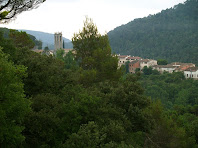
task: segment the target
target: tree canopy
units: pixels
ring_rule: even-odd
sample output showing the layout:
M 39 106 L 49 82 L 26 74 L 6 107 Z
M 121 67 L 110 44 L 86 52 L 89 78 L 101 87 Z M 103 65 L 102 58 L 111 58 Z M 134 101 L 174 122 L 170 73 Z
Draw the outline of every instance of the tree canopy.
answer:
M 0 21 L 3 22 L 3 23 L 8 21 L 15 17 L 17 15 L 24 11 L 27 11 L 35 8 L 38 7 L 39 4 L 44 2 L 46 0 L 0 0 Z
M 117 69 L 118 65 L 118 58 L 115 56 L 111 55 L 111 49 L 107 35 L 103 35 L 103 36 L 99 33 L 97 28 L 95 24 L 93 23 L 92 19 L 86 18 L 83 29 L 78 33 L 74 34 L 74 37 L 72 38 L 73 48 L 76 52 L 76 58 L 80 66 L 81 67 L 85 70 L 89 70 L 96 74 L 96 81 L 100 81 L 108 79 L 115 79 L 113 80 L 119 79 L 119 70 Z
M 145 67 L 142 74 L 138 72 L 135 74 L 127 74 L 124 72 L 117 71 L 118 58 L 111 56 L 107 36 L 94 35 L 87 30 L 88 37 L 83 32 L 84 40 L 76 37 L 75 48 L 80 51 L 84 47 L 84 53 L 77 54 L 77 60 L 74 53 L 70 52 L 65 56 L 64 50 L 60 49 L 55 56 L 35 53 L 21 40 L 13 41 L 13 38 L 4 38 L 0 33 L 0 45 L 3 49 L 0 52 L 0 147 L 5 148 L 10 147 L 33 148 L 64 147 L 62 148 L 100 147 L 109 148 L 115 147 L 126 148 L 133 147 L 137 148 L 144 147 L 156 147 L 175 148 L 180 147 L 189 148 L 198 146 L 198 81 L 190 79 L 186 80 L 182 72 L 178 72 L 161 74 L 150 68 Z M 81 63 L 83 58 L 88 58 L 93 62 L 88 67 L 84 64 L 88 62 Z M 14 37 L 19 38 L 21 33 L 16 33 Z M 28 37 L 23 39 L 28 41 Z M 82 59 L 81 55 L 85 55 Z
M 30 103 L 27 98 L 25 98 L 24 90 L 23 88 L 24 84 L 22 82 L 22 78 L 27 75 L 26 74 L 26 68 L 23 66 L 17 66 L 12 63 L 14 62 L 9 62 L 7 56 L 9 55 L 4 54 L 0 48 L 0 126 L 0 146 L 3 147 L 16 147 L 21 144 L 25 137 L 21 134 L 24 128 L 24 118 L 30 110 Z

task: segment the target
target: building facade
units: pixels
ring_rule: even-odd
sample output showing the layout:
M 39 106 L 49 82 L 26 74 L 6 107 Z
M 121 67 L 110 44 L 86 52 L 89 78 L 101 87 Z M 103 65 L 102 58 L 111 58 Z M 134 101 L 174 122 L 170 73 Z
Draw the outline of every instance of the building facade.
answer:
M 55 45 L 54 49 L 55 51 L 59 49 L 63 49 L 63 44 L 62 33 L 60 32 L 58 32 L 54 34 L 54 47 Z
M 152 59 L 143 59 L 141 60 L 140 61 L 140 70 L 142 70 L 145 66 L 148 67 L 152 67 L 156 65 L 157 65 L 157 61 Z
M 122 67 L 120 66 L 125 65 L 125 64 L 128 60 L 126 59 L 131 56 L 129 55 L 118 55 L 119 60 L 118 63 L 118 67 Z
M 153 66 L 153 69 L 155 69 L 159 71 L 161 73 L 166 72 L 170 73 L 182 71 L 182 72 L 191 67 L 195 67 L 195 64 L 191 63 L 186 63 L 175 62 L 165 65 L 159 65 Z
M 129 63 L 129 73 L 135 73 L 137 71 L 135 70 L 139 68 L 140 70 L 140 61 L 136 60 Z
M 185 78 L 188 78 L 186 79 L 191 78 L 197 80 L 198 80 L 198 67 L 190 67 L 184 71 L 184 74 Z

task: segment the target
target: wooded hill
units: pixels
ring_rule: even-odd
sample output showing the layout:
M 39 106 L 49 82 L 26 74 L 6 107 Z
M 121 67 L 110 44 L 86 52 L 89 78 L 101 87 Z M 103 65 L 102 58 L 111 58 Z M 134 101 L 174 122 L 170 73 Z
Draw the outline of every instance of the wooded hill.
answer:
M 149 58 L 160 59 L 160 58 L 167 59 L 169 63 L 175 61 L 186 62 L 190 62 L 198 64 L 198 4 L 198 0 L 188 0 L 183 4 L 179 4 L 169 9 L 163 10 L 159 13 L 154 15 L 150 15 L 147 17 L 136 19 L 132 21 L 125 25 L 116 28 L 108 33 L 110 44 L 114 53 L 127 54 L 138 56 L 145 58 Z
M 40 49 L 42 48 L 43 50 L 46 46 L 47 47 L 51 50 L 54 50 L 54 34 L 43 32 L 38 31 L 26 30 L 18 30 L 19 32 L 22 31 L 27 33 L 33 41 L 38 48 Z M 63 36 L 64 45 L 66 49 L 72 49 L 73 47 L 73 46 L 70 40 L 64 37 Z M 9 37 L 9 29 L 7 28 L 1 28 L 0 26 L 0 32 L 3 32 L 4 33 L 4 37 L 7 38 Z

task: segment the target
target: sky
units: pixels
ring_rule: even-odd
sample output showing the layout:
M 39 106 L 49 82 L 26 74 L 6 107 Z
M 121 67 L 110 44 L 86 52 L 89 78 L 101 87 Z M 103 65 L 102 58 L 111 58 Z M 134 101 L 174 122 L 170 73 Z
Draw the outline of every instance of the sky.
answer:
M 137 18 L 142 18 L 147 16 L 150 14 L 154 14 L 158 13 L 162 10 L 164 10 L 180 3 L 183 3 L 187 0 L 47 0 L 37 8 L 30 11 L 27 11 L 20 14 L 12 21 L 7 24 L 0 24 L 0 27 L 6 27 L 12 29 L 24 29 L 29 30 L 40 31 L 49 33 L 62 32 L 63 36 L 71 40 L 74 33 L 78 33 L 83 27 L 83 22 L 86 16 L 93 19 L 93 21 L 96 25 L 99 31 L 99 33 L 104 34 L 112 30 L 117 27 L 127 23 Z

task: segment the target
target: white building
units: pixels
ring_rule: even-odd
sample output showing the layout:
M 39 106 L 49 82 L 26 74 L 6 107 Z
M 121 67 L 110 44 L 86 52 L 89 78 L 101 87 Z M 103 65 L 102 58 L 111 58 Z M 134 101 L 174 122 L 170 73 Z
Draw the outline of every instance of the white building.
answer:
M 141 60 L 140 61 L 140 70 L 142 70 L 145 66 L 148 67 L 152 67 L 156 65 L 157 65 L 157 61 L 152 59 L 143 59 Z
M 152 69 L 155 69 L 161 73 L 166 72 L 170 73 L 174 72 L 177 67 L 170 65 L 157 65 L 152 67 L 154 68 Z
M 185 63 L 173 62 L 173 63 L 166 65 L 159 65 L 153 66 L 153 69 L 155 69 L 159 71 L 161 73 L 166 72 L 171 73 L 173 72 L 184 71 L 190 67 L 195 67 L 195 64 L 191 63 Z
M 137 56 L 132 56 L 132 57 L 129 55 L 119 55 L 121 54 L 117 55 L 117 56 L 119 59 L 118 63 L 118 67 L 122 67 L 120 66 L 125 65 L 126 62 L 131 62 L 137 60 L 142 60 L 142 58 Z
M 198 80 L 198 67 L 191 67 L 187 69 L 184 71 L 184 74 L 185 78 L 190 78 Z
M 118 67 L 121 67 L 122 65 L 126 65 L 125 64 L 128 60 L 126 59 L 130 57 L 130 55 L 118 55 L 119 60 L 118 63 Z

